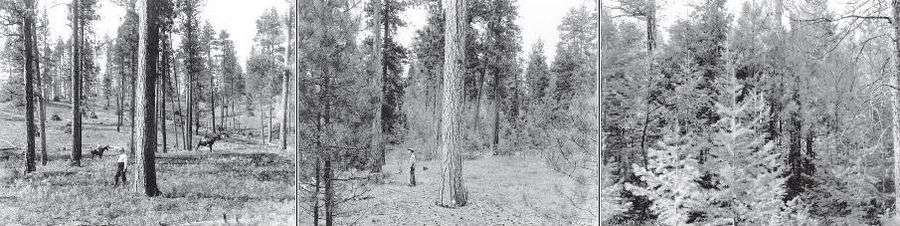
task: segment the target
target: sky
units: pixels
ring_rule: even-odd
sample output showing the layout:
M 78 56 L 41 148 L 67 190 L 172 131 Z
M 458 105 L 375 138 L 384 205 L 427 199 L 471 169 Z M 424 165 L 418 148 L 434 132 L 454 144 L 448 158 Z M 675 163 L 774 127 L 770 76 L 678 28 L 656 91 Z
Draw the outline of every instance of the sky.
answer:
M 236 45 L 239 60 L 242 65 L 246 62 L 253 44 L 253 38 L 256 32 L 255 21 L 266 9 L 274 7 L 282 14 L 288 9 L 289 0 L 207 0 L 201 11 L 201 18 L 207 19 L 214 26 L 217 31 L 223 29 L 229 32 Z M 557 28 L 569 9 L 583 5 L 596 9 L 596 0 L 519 0 L 518 4 L 520 16 L 515 20 L 522 30 L 522 43 L 523 51 L 518 54 L 524 60 L 533 43 L 540 40 L 544 43 L 544 51 L 548 59 L 553 59 L 559 34 Z M 125 8 L 118 6 L 111 0 L 100 0 L 98 13 L 102 16 L 94 25 L 97 40 L 106 37 L 115 37 L 115 33 L 125 15 Z M 66 18 L 68 11 L 68 4 L 72 0 L 49 0 L 40 2 L 39 8 L 47 9 L 49 15 L 51 40 L 62 38 L 67 39 L 71 34 L 70 25 Z M 397 39 L 403 45 L 408 47 L 412 44 L 416 31 L 426 24 L 428 15 L 426 9 L 422 6 L 409 8 L 401 14 L 408 25 L 399 29 Z M 100 67 L 104 69 L 105 59 L 97 58 Z

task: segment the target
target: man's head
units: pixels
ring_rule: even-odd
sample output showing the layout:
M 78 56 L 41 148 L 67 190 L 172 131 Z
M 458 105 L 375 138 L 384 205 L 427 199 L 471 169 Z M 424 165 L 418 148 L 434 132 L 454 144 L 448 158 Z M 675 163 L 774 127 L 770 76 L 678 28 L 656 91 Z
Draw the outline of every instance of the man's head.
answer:
M 410 153 L 414 153 L 414 149 L 410 148 L 407 148 Z

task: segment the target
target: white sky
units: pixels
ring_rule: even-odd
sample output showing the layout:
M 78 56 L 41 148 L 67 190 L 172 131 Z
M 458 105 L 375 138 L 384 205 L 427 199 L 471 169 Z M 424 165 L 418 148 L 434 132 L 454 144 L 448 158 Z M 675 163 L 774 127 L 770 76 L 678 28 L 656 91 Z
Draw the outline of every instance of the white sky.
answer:
M 280 14 L 287 10 L 289 0 L 207 0 L 201 14 L 201 19 L 206 19 L 214 26 L 217 31 L 223 29 L 229 32 L 236 45 L 240 62 L 242 66 L 248 58 L 256 31 L 255 24 L 257 18 L 268 8 L 276 7 Z M 523 52 L 519 55 L 524 59 L 535 41 L 542 40 L 548 59 L 552 59 L 558 39 L 557 27 L 562 19 L 569 9 L 585 4 L 596 9 L 596 0 L 518 0 L 520 16 L 516 21 L 522 30 L 522 42 Z M 101 18 L 95 22 L 96 39 L 101 39 L 107 36 L 113 38 L 125 15 L 125 9 L 115 4 L 110 0 L 99 0 Z M 61 37 L 67 39 L 71 34 L 71 29 L 66 17 L 68 13 L 68 4 L 72 0 L 49 0 L 40 2 L 39 7 L 48 9 L 49 13 L 51 39 L 55 41 Z M 415 35 L 415 31 L 424 26 L 427 20 L 427 13 L 424 7 L 414 7 L 407 10 L 402 14 L 408 25 L 399 30 L 398 39 L 403 45 L 409 47 Z M 104 69 L 105 60 L 98 57 L 98 64 Z

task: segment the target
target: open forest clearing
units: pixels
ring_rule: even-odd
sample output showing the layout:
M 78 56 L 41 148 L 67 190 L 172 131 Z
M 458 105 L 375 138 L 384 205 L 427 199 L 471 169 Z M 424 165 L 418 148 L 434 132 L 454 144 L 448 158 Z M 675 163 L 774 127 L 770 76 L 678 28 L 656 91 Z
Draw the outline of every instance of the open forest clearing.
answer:
M 279 152 L 273 147 L 227 140 L 215 146 L 211 153 L 205 147 L 194 151 L 186 151 L 171 147 L 167 153 L 157 153 L 157 169 L 161 195 L 150 198 L 134 195 L 130 186 L 113 187 L 114 166 L 118 150 L 108 150 L 102 158 L 85 156 L 81 167 L 68 167 L 68 153 L 61 150 L 71 138 L 60 129 L 65 123 L 68 108 L 50 105 L 47 113 L 63 116 L 63 121 L 48 121 L 48 155 L 51 159 L 46 166 L 38 166 L 36 172 L 22 176 L 19 165 L 23 164 L 22 149 L 4 149 L 0 155 L 0 165 L 3 170 L 0 176 L 0 222 L 27 222 L 35 224 L 148 224 L 221 220 L 224 213 L 232 220 L 236 217 L 245 223 L 292 224 L 294 218 L 292 182 L 293 174 L 292 152 Z M 114 118 L 105 112 L 98 111 L 98 120 L 87 119 L 85 125 L 85 150 L 92 149 L 98 145 L 110 145 L 116 147 L 127 147 L 127 143 L 117 142 L 127 140 L 128 132 L 115 132 Z M 0 109 L 0 140 L 4 141 L 0 146 L 13 145 L 21 148 L 24 122 L 20 112 L 4 104 Z
M 69 121 L 65 117 L 70 109 L 63 104 L 49 104 L 48 115 L 61 115 L 62 121 L 48 120 L 48 155 L 51 159 L 46 166 L 37 166 L 37 172 L 23 176 L 19 170 L 23 160 L 20 147 L 24 141 L 20 139 L 25 123 L 20 111 L 3 102 L 0 106 L 0 143 L 0 198 L 0 222 L 28 222 L 37 224 L 167 224 L 186 222 L 222 224 L 224 213 L 231 223 L 282 224 L 292 225 L 294 220 L 292 183 L 293 173 L 292 152 L 283 152 L 271 145 L 228 139 L 214 147 L 212 153 L 205 148 L 187 152 L 171 146 L 167 153 L 157 153 L 158 181 L 162 195 L 149 198 L 131 195 L 130 188 L 112 187 L 116 150 L 109 150 L 103 158 L 87 156 L 80 167 L 67 166 L 68 152 L 60 151 L 71 137 L 60 129 Z M 585 193 L 598 194 L 551 170 L 536 158 L 521 156 L 476 156 L 464 162 L 464 178 L 474 200 L 470 205 L 456 209 L 441 208 L 435 205 L 433 195 L 440 183 L 440 164 L 438 160 L 423 161 L 417 168 L 417 187 L 408 186 L 408 175 L 403 173 L 402 159 L 409 158 L 402 153 L 390 154 L 385 169 L 389 171 L 383 182 L 369 185 L 370 189 L 348 209 L 354 215 L 340 218 L 338 224 L 452 224 L 461 223 L 484 224 L 550 224 L 562 222 L 569 224 L 590 224 L 593 218 L 588 210 L 599 208 L 597 201 L 572 205 L 564 194 L 568 191 L 586 189 Z M 115 132 L 114 114 L 97 110 L 98 119 L 88 119 L 85 124 L 86 150 L 101 145 L 127 147 L 116 140 L 127 140 L 128 132 Z M 308 218 L 301 218 L 301 224 L 311 223 Z M 168 142 L 174 147 L 174 139 Z

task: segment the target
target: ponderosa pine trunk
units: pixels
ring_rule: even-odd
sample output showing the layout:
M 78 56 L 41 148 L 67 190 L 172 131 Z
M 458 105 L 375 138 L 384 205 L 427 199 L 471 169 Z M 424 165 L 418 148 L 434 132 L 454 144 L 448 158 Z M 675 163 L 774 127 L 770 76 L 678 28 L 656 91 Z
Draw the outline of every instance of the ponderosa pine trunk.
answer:
M 34 63 L 35 62 L 33 53 L 36 51 L 33 48 L 34 35 L 33 26 L 34 21 L 32 8 L 34 4 L 33 0 L 26 0 L 26 12 L 23 19 L 22 34 L 25 44 L 24 56 L 25 58 L 25 90 L 26 112 L 26 151 L 25 155 L 26 159 L 24 172 L 28 173 L 36 170 L 35 161 L 35 135 L 36 129 L 34 123 L 34 88 L 33 82 L 35 70 Z
M 135 183 L 143 179 L 144 194 L 150 197 L 158 195 L 159 191 L 156 183 L 155 160 L 155 154 L 157 147 L 157 134 L 155 101 L 156 83 L 158 75 L 159 37 L 159 17 L 158 13 L 159 7 L 159 1 L 143 1 L 144 6 L 140 14 L 140 24 L 139 47 L 138 52 L 140 59 L 138 63 L 138 67 L 140 72 L 137 77 L 138 85 L 141 89 L 141 95 L 136 96 L 141 108 L 138 113 L 141 121 L 138 126 L 139 135 L 141 141 L 137 142 L 142 153 L 140 157 L 141 166 L 141 170 L 135 170 L 136 174 L 141 174 L 142 177 L 135 177 Z
M 445 14 L 445 32 L 443 80 L 443 100 L 442 107 L 440 149 L 443 154 L 441 174 L 441 187 L 439 191 L 439 204 L 446 207 L 458 207 L 467 205 L 468 196 L 463 182 L 462 173 L 462 160 L 459 152 L 461 148 L 459 122 L 462 93 L 462 83 L 465 67 L 465 39 L 467 30 L 466 0 L 442 0 Z
M 81 75 L 80 52 L 81 45 L 79 36 L 80 16 L 80 0 L 73 0 L 73 48 L 73 83 L 72 90 L 73 109 L 72 114 L 73 119 L 72 128 L 73 143 L 72 147 L 71 160 L 70 164 L 74 166 L 80 166 L 82 142 L 82 130 L 81 99 L 82 80 Z

